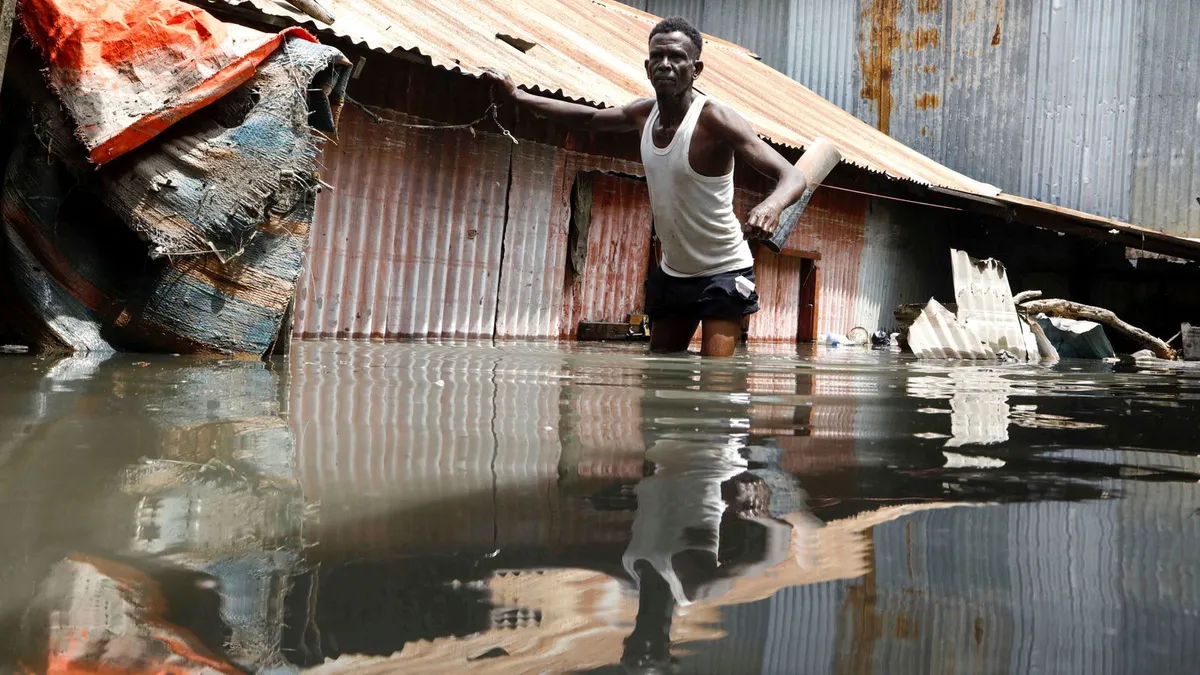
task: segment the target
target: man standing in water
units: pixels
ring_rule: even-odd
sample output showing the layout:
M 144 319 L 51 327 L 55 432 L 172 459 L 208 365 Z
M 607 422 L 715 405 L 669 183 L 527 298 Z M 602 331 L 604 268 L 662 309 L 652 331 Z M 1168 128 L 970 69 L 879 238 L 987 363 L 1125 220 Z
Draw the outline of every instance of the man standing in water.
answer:
M 619 108 L 600 109 L 538 96 L 520 90 L 508 76 L 488 68 L 482 78 L 498 86 L 509 99 L 546 118 L 580 129 L 611 132 L 634 131 L 641 132 L 641 156 L 649 189 L 655 230 L 662 247 L 661 266 L 652 272 L 646 284 L 646 311 L 652 321 L 651 350 L 659 352 L 685 351 L 698 326 L 702 326 L 702 355 L 729 356 L 735 349 L 743 317 L 759 310 L 754 284 L 753 258 L 745 236 L 769 236 L 777 228 L 781 212 L 802 196 L 806 186 L 805 175 L 760 138 L 741 114 L 695 90 L 694 84 L 704 71 L 701 34 L 681 16 L 659 22 L 651 31 L 645 69 L 655 91 L 655 98 L 641 98 Z M 777 183 L 772 193 L 751 211 L 743 228 L 733 211 L 735 157 Z

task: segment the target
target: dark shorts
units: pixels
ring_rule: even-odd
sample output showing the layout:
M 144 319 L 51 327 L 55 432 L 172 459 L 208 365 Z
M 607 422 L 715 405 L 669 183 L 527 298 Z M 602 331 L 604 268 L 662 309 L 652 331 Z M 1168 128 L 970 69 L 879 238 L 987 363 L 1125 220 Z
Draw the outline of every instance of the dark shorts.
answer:
M 759 312 L 758 295 L 756 291 L 744 298 L 735 287 L 735 277 L 742 276 L 755 283 L 754 268 L 749 268 L 700 277 L 673 277 L 657 267 L 651 271 L 646 282 L 646 313 L 651 320 L 680 316 L 698 319 L 715 319 L 740 320 L 743 316 Z

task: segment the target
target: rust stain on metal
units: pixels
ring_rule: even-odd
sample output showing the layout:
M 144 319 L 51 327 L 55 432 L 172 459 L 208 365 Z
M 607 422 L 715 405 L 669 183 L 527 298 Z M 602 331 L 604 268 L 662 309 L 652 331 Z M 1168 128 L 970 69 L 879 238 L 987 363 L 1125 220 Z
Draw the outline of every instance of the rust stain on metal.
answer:
M 994 32 L 991 38 L 990 44 L 994 47 L 1001 45 L 1002 34 L 1002 30 L 1005 8 L 1005 0 L 997 0 L 996 11 L 996 23 Z
M 935 27 L 918 27 L 912 34 L 912 48 L 914 51 L 928 48 L 936 49 L 940 47 L 940 30 Z
M 940 99 L 936 94 L 929 92 L 925 92 L 916 97 L 915 102 L 916 109 L 924 110 L 937 109 L 940 105 Z
M 891 56 L 902 44 L 902 35 L 897 25 L 897 20 L 901 6 L 900 0 L 874 0 L 861 14 L 861 19 L 869 26 L 861 32 L 868 39 L 866 44 L 860 39 L 858 54 L 862 76 L 861 98 L 875 102 L 878 115 L 877 128 L 885 134 L 890 131 L 890 117 L 893 104 L 891 85 L 894 65 Z
M 917 0 L 917 12 L 920 14 L 931 14 L 940 12 L 941 8 L 941 0 Z

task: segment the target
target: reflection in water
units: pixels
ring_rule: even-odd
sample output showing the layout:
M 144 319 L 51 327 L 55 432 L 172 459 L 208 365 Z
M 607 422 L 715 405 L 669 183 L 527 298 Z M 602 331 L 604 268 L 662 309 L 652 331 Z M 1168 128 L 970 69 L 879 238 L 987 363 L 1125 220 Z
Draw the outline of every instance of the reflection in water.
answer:
M 30 672 L 476 672 L 897 673 L 962 672 L 1191 673 L 1197 660 L 1200 534 L 1197 530 L 1196 380 L 1115 372 L 1106 364 L 993 367 L 916 364 L 886 353 L 842 349 L 808 357 L 779 351 L 715 362 L 685 357 L 658 358 L 624 347 L 301 344 L 288 361 L 270 363 L 164 358 L 0 359 L 0 506 L 0 661 Z

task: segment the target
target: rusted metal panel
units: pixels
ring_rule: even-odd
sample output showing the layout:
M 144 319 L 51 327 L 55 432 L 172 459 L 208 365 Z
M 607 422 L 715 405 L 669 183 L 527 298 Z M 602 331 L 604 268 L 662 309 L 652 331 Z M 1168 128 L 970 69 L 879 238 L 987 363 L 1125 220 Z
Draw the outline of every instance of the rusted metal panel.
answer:
M 625 321 L 628 314 L 644 310 L 645 282 L 650 262 L 650 242 L 651 214 L 648 190 L 644 182 L 612 175 L 599 174 L 594 177 L 591 226 L 587 240 L 587 263 L 584 271 L 568 282 L 564 296 L 562 334 L 573 337 L 580 321 Z
M 1192 142 L 1200 125 L 1195 106 L 1200 94 L 1200 52 L 1192 48 L 1200 19 L 1189 0 L 1102 0 L 1090 3 L 1050 3 L 1027 0 L 964 0 L 952 2 L 898 2 L 894 0 L 862 0 L 846 3 L 815 3 L 794 0 L 788 43 L 792 56 L 785 73 L 900 141 L 962 173 L 1024 197 L 1190 237 L 1200 236 L 1200 161 Z M 726 38 L 735 28 L 706 21 L 700 28 Z
M 748 336 L 750 340 L 796 342 L 799 328 L 803 259 L 790 256 L 773 254 L 760 248 L 755 261 L 755 280 L 760 299 L 760 311 L 750 318 Z
M 492 337 L 495 324 L 511 141 L 493 134 L 417 129 L 402 126 L 413 121 L 403 114 L 380 110 L 386 121 L 376 123 L 354 109 L 346 111 L 340 145 L 325 152 L 326 178 L 335 191 L 320 198 L 308 255 L 309 273 L 302 275 L 296 311 L 296 332 L 303 337 Z
M 866 197 L 849 193 L 818 190 L 786 244 L 783 250 L 814 251 L 820 254 L 820 286 L 818 292 L 818 334 L 833 332 L 844 333 L 854 326 L 859 293 L 858 283 L 859 265 L 865 239 Z
M 526 142 L 513 149 L 507 225 L 505 232 L 503 268 L 501 274 L 496 330 L 496 338 L 545 338 L 558 336 L 563 289 L 563 266 L 566 258 L 567 228 L 561 223 L 553 221 L 551 206 L 561 188 L 566 165 L 563 152 L 551 146 Z

